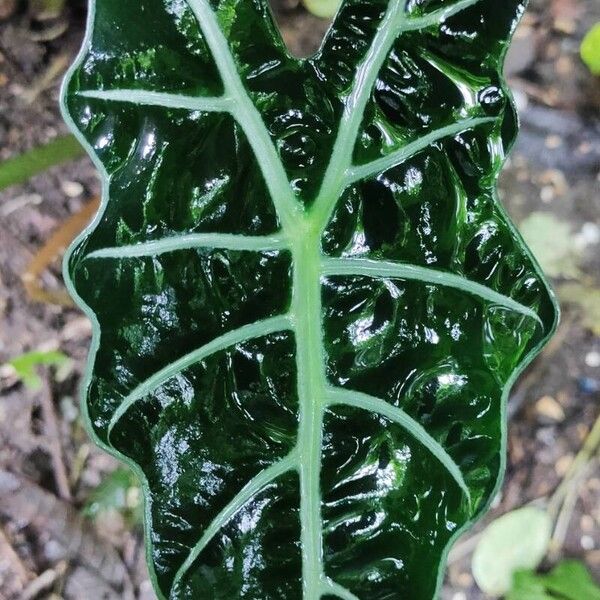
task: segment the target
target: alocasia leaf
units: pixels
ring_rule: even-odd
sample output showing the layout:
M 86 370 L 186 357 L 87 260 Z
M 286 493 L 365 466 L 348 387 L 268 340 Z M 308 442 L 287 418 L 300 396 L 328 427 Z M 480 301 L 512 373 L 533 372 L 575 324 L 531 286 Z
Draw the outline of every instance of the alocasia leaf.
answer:
M 514 108 L 500 72 L 508 41 L 524 8 L 520 0 L 345 0 L 318 54 L 302 61 L 288 55 L 264 0 L 98 0 L 91 7 L 88 33 L 82 53 L 64 85 L 64 112 L 104 176 L 104 203 L 93 225 L 77 242 L 66 260 L 71 289 L 94 321 L 95 333 L 84 407 L 98 443 L 136 468 L 144 483 L 148 557 L 158 594 L 175 599 L 430 599 L 436 595 L 448 546 L 485 509 L 495 491 L 504 465 L 506 396 L 511 383 L 551 334 L 557 311 L 541 273 L 496 199 L 495 182 L 517 131 Z

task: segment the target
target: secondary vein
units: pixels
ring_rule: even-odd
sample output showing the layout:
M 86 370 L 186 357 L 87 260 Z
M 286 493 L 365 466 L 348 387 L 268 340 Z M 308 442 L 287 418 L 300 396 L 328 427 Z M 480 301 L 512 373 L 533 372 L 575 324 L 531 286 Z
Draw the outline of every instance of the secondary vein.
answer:
M 233 106 L 230 99 L 226 97 L 195 97 L 182 94 L 155 92 L 146 90 L 134 89 L 114 89 L 112 90 L 83 90 L 76 92 L 78 96 L 106 101 L 118 102 L 149 106 L 158 106 L 170 109 L 181 109 L 194 111 L 215 112 L 229 112 Z
M 454 5 L 437 10 L 420 17 L 409 17 L 405 11 L 405 2 L 401 0 L 390 0 L 385 14 L 374 37 L 370 48 L 357 71 L 352 90 L 346 100 L 344 110 L 338 130 L 338 134 L 319 194 L 315 202 L 313 211 L 322 229 L 326 227 L 337 200 L 348 184 L 347 175 L 351 169 L 352 157 L 366 108 L 378 77 L 395 42 L 402 33 L 421 29 L 434 25 L 439 25 L 446 19 L 475 4 L 481 0 L 461 0 Z
M 343 600 L 359 600 L 359 598 L 348 590 L 339 584 L 335 582 L 330 578 L 326 578 L 325 582 L 323 584 L 323 595 L 333 595 L 337 596 Z
M 454 136 L 460 133 L 483 124 L 494 122 L 496 119 L 492 117 L 481 117 L 462 120 L 450 125 L 432 131 L 424 135 L 387 155 L 363 165 L 350 167 L 346 173 L 344 187 L 348 186 L 361 180 L 383 172 L 395 166 L 399 165 L 440 140 Z
M 287 249 L 287 241 L 283 235 L 263 236 L 249 236 L 226 234 L 185 234 L 171 236 L 143 243 L 106 248 L 94 251 L 87 255 L 85 259 L 104 259 L 113 258 L 117 259 L 156 256 L 166 253 L 182 250 L 200 248 L 207 248 L 240 251 L 249 251 L 262 252 Z
M 402 410 L 381 399 L 356 391 L 339 388 L 329 388 L 327 397 L 330 405 L 344 405 L 351 406 L 382 415 L 403 427 L 414 438 L 431 452 L 446 469 L 464 493 L 470 505 L 470 492 L 460 469 L 456 463 L 443 447 L 427 432 L 423 426 Z
M 420 30 L 434 25 L 438 25 L 447 19 L 472 6 L 480 2 L 482 0 L 461 0 L 452 5 L 436 10 L 419 17 L 413 17 L 407 20 L 403 28 L 404 31 Z
M 227 96 L 234 100 L 233 114 L 246 134 L 247 140 L 253 149 L 272 199 L 283 226 L 288 231 L 294 231 L 301 208 L 292 190 L 290 182 L 280 157 L 260 113 L 252 101 L 239 73 L 226 38 L 221 30 L 215 13 L 207 0 L 186 0 L 193 13 L 205 37 L 206 42 L 211 51 L 224 84 Z
M 328 222 L 330 214 L 343 189 L 345 173 L 351 164 L 353 151 L 367 105 L 378 75 L 399 32 L 398 20 L 404 18 L 404 0 L 390 0 L 388 7 L 370 47 L 356 73 L 353 88 L 346 100 L 344 110 L 338 130 L 339 131 L 320 191 L 315 203 L 313 211 L 322 227 Z
M 360 275 L 375 278 L 395 278 L 419 281 L 425 283 L 458 289 L 492 303 L 532 318 L 541 325 L 541 320 L 535 311 L 505 295 L 499 293 L 481 284 L 472 281 L 462 276 L 426 267 L 389 261 L 382 261 L 358 258 L 324 258 L 322 264 L 323 274 L 331 276 Z
M 267 319 L 250 324 L 228 332 L 169 364 L 138 385 L 129 395 L 125 397 L 116 410 L 109 424 L 108 431 L 109 436 L 116 425 L 132 405 L 152 392 L 168 380 L 194 364 L 217 352 L 246 341 L 289 329 L 292 325 L 290 318 L 286 315 Z
M 174 579 L 172 591 L 175 591 L 182 579 L 192 566 L 195 561 L 204 549 L 219 531 L 241 508 L 257 494 L 282 475 L 298 466 L 298 453 L 294 450 L 284 458 L 265 469 L 249 481 L 244 487 L 233 499 L 215 518 L 205 530 L 202 536 L 190 552 L 187 558 L 178 571 Z

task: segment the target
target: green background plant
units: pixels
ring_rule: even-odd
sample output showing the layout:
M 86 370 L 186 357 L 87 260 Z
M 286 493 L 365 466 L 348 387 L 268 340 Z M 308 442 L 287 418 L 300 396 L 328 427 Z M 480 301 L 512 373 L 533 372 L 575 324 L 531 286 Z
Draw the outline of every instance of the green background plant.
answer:
M 600 23 L 596 23 L 586 35 L 581 46 L 581 55 L 583 60 L 593 74 L 600 75 Z
M 84 155 L 82 148 L 73 135 L 67 135 L 56 138 L 44 145 L 38 146 L 18 156 L 0 163 L 0 190 L 10 186 L 26 182 L 32 177 L 52 167 L 69 161 Z
M 505 600 L 600 600 L 600 589 L 593 580 L 587 568 L 580 561 L 566 560 L 558 564 L 549 574 L 540 574 L 530 571 L 521 571 L 516 574 L 512 588 Z

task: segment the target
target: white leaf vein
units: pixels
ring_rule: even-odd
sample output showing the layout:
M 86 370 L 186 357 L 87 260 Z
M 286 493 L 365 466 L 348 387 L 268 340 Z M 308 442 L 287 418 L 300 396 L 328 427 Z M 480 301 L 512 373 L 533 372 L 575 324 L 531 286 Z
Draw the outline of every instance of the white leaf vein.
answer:
M 334 595 L 344 600 L 359 600 L 359 598 L 344 587 L 332 580 L 331 578 L 327 577 L 323 584 L 322 594 L 327 595 Z
M 459 467 L 442 445 L 438 442 L 427 432 L 423 426 L 402 410 L 381 399 L 356 391 L 339 388 L 330 388 L 327 397 L 330 405 L 347 405 L 382 415 L 403 427 L 411 436 L 428 449 L 430 453 L 438 459 L 458 485 L 465 495 L 470 505 L 470 492 Z
M 286 315 L 274 317 L 246 325 L 215 338 L 206 344 L 167 365 L 141 383 L 122 400 L 111 419 L 108 429 L 108 436 L 124 415 L 134 404 L 154 391 L 168 380 L 195 364 L 220 351 L 247 341 L 290 329 L 292 325 L 290 317 Z
M 172 591 L 177 591 L 182 579 L 208 544 L 239 510 L 270 484 L 290 470 L 297 468 L 298 464 L 298 451 L 293 451 L 285 457 L 262 471 L 248 482 L 244 487 L 232 500 L 215 518 L 205 530 L 201 537 L 191 550 L 188 556 L 177 572 L 173 584 Z
M 81 97 L 110 102 L 115 102 L 149 106 L 156 106 L 169 109 L 177 109 L 207 112 L 229 112 L 233 105 L 231 99 L 226 97 L 207 97 L 189 96 L 182 94 L 155 92 L 147 90 L 133 89 L 115 89 L 113 90 L 81 90 L 76 94 Z
M 117 259 L 147 257 L 156 256 L 167 253 L 183 250 L 202 248 L 221 249 L 226 250 L 264 252 L 282 250 L 288 248 L 288 242 L 283 234 L 270 236 L 249 236 L 230 234 L 209 234 L 189 234 L 175 235 L 147 242 L 107 248 L 96 250 L 85 256 L 86 259 L 105 259 L 112 258 Z
M 407 144 L 385 156 L 362 165 L 351 166 L 348 170 L 343 187 L 347 187 L 359 181 L 384 172 L 391 168 L 399 165 L 440 141 L 446 138 L 450 138 L 481 125 L 494 122 L 498 119 L 492 117 L 482 117 L 462 120 L 450 125 L 432 131 Z
M 499 293 L 481 284 L 477 283 L 462 276 L 435 269 L 409 264 L 359 258 L 324 258 L 322 270 L 324 275 L 335 276 L 354 275 L 375 278 L 394 278 L 410 280 L 457 289 L 480 298 L 491 303 L 498 305 L 532 318 L 541 324 L 540 318 L 534 310 L 505 295 Z

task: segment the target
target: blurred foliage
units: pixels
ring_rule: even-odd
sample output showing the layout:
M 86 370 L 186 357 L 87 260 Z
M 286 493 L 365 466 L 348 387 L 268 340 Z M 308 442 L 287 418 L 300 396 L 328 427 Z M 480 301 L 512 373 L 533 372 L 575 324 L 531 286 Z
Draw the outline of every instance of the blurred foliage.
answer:
M 109 474 L 105 478 L 89 497 L 83 510 L 84 515 L 94 520 L 104 515 L 116 512 L 122 515 L 126 523 L 131 527 L 142 523 L 142 496 L 138 480 L 131 470 L 121 467 Z
M 16 377 L 28 388 L 33 391 L 41 389 L 42 381 L 37 372 L 38 367 L 47 366 L 57 367 L 59 370 L 57 378 L 61 380 L 61 374 L 70 371 L 71 361 L 66 355 L 59 351 L 33 351 L 12 359 L 6 364 L 13 370 Z
M 341 3 L 341 0 L 303 0 L 306 7 L 312 14 L 322 18 L 332 18 L 336 13 Z
M 561 300 L 578 306 L 581 311 L 581 318 L 583 326 L 592 331 L 596 336 L 600 336 L 600 289 L 588 287 L 580 283 L 573 282 L 562 285 L 558 289 Z
M 57 138 L 46 144 L 42 145 L 14 158 L 3 161 L 0 165 L 0 190 L 16 184 L 24 183 L 34 176 L 52 167 L 75 159 L 83 155 L 85 151 L 73 135 L 66 135 Z
M 517 573 L 514 578 L 513 587 L 506 597 L 506 600 L 600 600 L 600 589 L 594 582 L 585 566 L 578 561 L 562 561 L 550 573 L 543 575 L 530 571 L 522 571 Z
M 29 0 L 29 9 L 31 13 L 35 15 L 37 19 L 43 20 L 57 18 L 62 12 L 66 4 L 66 0 Z
M 600 23 L 598 23 L 593 26 L 584 39 L 581 46 L 581 57 L 592 73 L 596 75 L 600 75 Z
M 551 213 L 543 212 L 534 212 L 521 223 L 519 228 L 526 242 L 547 275 L 556 278 L 576 278 L 581 275 L 578 265 L 582 255 L 573 242 L 572 228 L 569 223 L 559 219 Z
M 496 596 L 504 594 L 510 591 L 515 573 L 519 571 L 537 569 L 547 552 L 551 537 L 552 527 L 552 520 L 546 511 L 532 507 L 526 507 L 505 514 L 492 522 L 483 532 L 473 555 L 472 564 L 472 572 L 478 586 L 489 595 Z
M 581 313 L 581 324 L 600 337 L 600 289 L 596 287 L 585 278 L 579 266 L 584 256 L 584 251 L 588 246 L 598 243 L 593 234 L 582 228 L 582 233 L 574 233 L 572 227 L 567 221 L 561 220 L 549 212 L 534 212 L 521 223 L 520 230 L 525 240 L 545 272 L 553 278 L 570 280 L 559 285 L 557 289 L 560 300 L 578 307 Z

